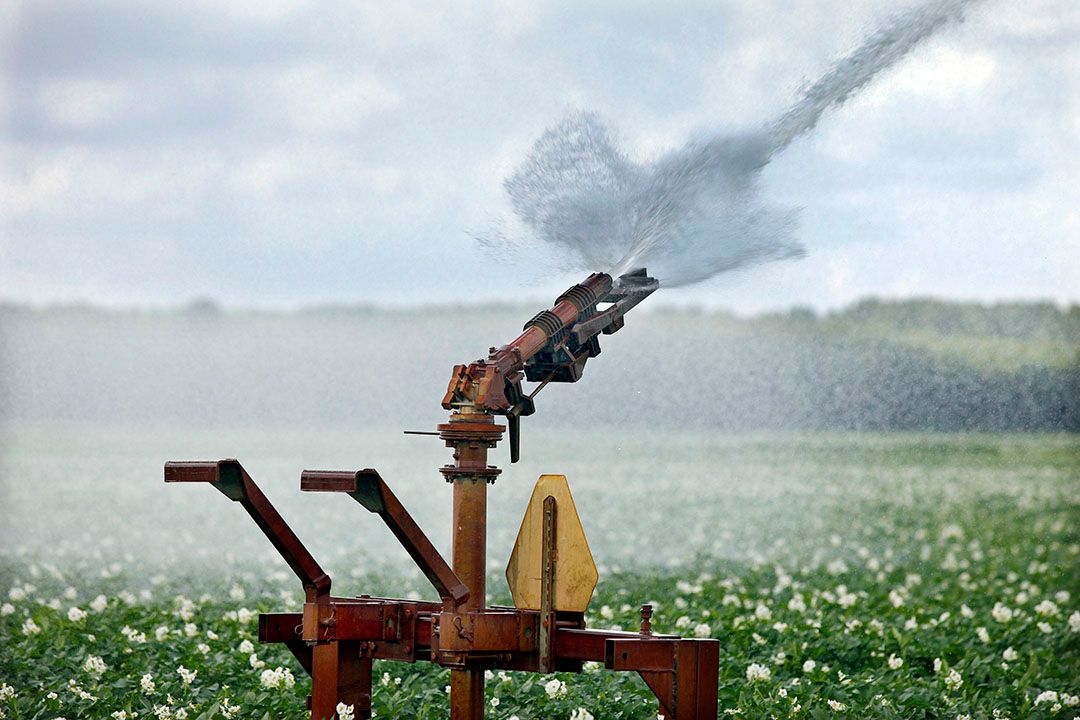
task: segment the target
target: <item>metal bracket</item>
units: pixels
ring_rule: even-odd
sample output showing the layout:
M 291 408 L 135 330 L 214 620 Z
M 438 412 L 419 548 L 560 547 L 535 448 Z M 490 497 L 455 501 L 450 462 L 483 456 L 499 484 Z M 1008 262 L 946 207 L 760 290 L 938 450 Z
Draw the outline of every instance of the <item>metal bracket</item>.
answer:
M 310 602 L 325 602 L 329 595 L 331 587 L 331 578 L 321 567 L 238 461 L 234 459 L 225 459 L 220 461 L 166 462 L 164 470 L 165 483 L 188 482 L 201 482 L 211 484 L 230 499 L 240 503 L 301 581 L 305 589 Z
M 549 495 L 544 498 L 543 507 L 541 589 L 539 652 L 539 667 L 541 672 L 551 673 L 554 668 L 554 636 L 556 623 L 555 614 L 555 572 L 557 560 L 557 546 L 556 539 L 558 504 L 554 496 Z
M 388 527 L 439 594 L 443 601 L 455 607 L 462 605 L 469 598 L 469 591 L 387 485 L 376 470 L 368 468 L 360 471 L 322 471 L 304 470 L 301 476 L 301 490 L 316 492 L 342 492 L 350 496 L 368 510 L 378 515 Z

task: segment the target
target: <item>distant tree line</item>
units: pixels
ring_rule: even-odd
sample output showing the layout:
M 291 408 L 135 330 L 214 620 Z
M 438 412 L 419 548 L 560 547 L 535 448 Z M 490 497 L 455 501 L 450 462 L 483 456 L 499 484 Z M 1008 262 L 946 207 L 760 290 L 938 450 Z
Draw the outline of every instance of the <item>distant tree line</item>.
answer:
M 590 362 L 583 380 L 572 387 L 551 385 L 536 401 L 545 423 L 643 423 L 736 430 L 1080 431 L 1080 307 L 1060 308 L 1048 303 L 965 304 L 931 300 L 896 302 L 869 300 L 824 316 L 803 309 L 746 319 L 719 312 L 664 308 L 632 314 L 622 332 L 602 338 L 603 354 Z M 368 424 L 410 427 L 428 426 L 443 414 L 439 404 L 452 364 L 477 358 L 488 346 L 508 340 L 536 308 L 502 306 L 384 310 L 342 307 L 287 312 L 229 310 L 205 299 L 174 311 L 109 311 L 83 306 L 42 310 L 0 304 L 0 419 L 35 420 Z

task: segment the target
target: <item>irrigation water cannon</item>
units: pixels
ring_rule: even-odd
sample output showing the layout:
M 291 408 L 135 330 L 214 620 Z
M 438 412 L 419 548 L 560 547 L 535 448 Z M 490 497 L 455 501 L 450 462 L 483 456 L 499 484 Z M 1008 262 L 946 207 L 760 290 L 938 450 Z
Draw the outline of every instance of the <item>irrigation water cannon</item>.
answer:
M 535 485 L 505 571 L 514 607 L 486 606 L 486 560 L 487 490 L 501 472 L 487 461 L 506 429 L 494 419 L 505 415 L 509 424 L 512 462 L 519 458 L 519 419 L 534 412 L 534 396 L 550 382 L 577 382 L 588 359 L 600 354 L 599 336 L 622 329 L 625 313 L 657 289 L 658 284 L 641 269 L 614 280 L 607 274 L 595 273 L 559 297 L 553 307 L 533 317 L 518 337 L 471 364 L 455 366 L 442 406 L 452 414 L 435 432 L 453 451 L 453 462 L 439 469 L 452 487 L 453 542 L 451 563 L 444 559 L 376 470 L 302 472 L 300 490 L 344 493 L 381 518 L 438 593 L 440 602 L 363 596 L 341 597 L 331 595 L 331 580 L 237 460 L 165 463 L 165 482 L 207 482 L 244 507 L 300 580 L 306 592 L 303 612 L 263 613 L 259 618 L 259 640 L 285 644 L 312 679 L 311 720 L 337 719 L 338 704 L 350 705 L 357 719 L 371 716 L 372 664 L 374 659 L 404 662 L 429 661 L 451 670 L 450 719 L 482 720 L 484 713 L 484 671 L 497 669 L 533 672 L 580 672 L 587 661 L 598 662 L 611 671 L 636 671 L 656 696 L 659 713 L 669 720 L 714 720 L 717 713 L 719 641 L 652 632 L 652 607 L 642 604 L 639 632 L 587 629 L 584 615 L 599 577 L 564 475 L 542 475 Z M 530 394 L 521 387 L 524 380 L 539 383 Z
M 526 323 L 522 333 L 511 342 L 498 348 L 490 348 L 488 357 L 468 365 L 456 365 L 442 406 L 461 414 L 485 413 L 503 415 L 508 418 L 511 463 L 519 460 L 520 418 L 535 413 L 533 398 L 550 382 L 575 382 L 580 379 L 587 360 L 600 354 L 599 334 L 612 334 L 623 327 L 625 313 L 657 289 L 659 284 L 642 269 L 620 276 L 617 286 L 605 273 L 595 273 L 562 294 L 551 309 L 542 311 Z M 523 379 L 540 383 L 532 393 L 525 394 L 521 385 Z M 608 304 L 606 308 L 598 309 L 600 303 Z

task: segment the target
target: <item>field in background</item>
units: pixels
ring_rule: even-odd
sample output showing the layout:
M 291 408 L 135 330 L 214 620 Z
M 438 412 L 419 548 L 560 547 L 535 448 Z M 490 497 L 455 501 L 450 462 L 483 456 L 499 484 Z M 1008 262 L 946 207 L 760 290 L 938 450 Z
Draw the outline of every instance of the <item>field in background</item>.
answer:
M 574 435 L 540 429 L 527 436 L 526 464 L 508 471 L 492 491 L 492 600 L 508 601 L 500 571 L 531 485 L 540 470 L 567 472 L 603 577 L 589 612 L 589 625 L 634 628 L 640 603 L 657 605 L 656 628 L 721 638 L 721 708 L 745 717 L 1074 717 L 1080 664 L 1080 442 L 1075 435 L 758 434 L 587 432 Z M 300 588 L 242 512 L 208 488 L 166 487 L 160 482 L 160 460 L 169 457 L 218 457 L 232 448 L 330 568 L 340 592 L 429 593 L 414 572 L 396 577 L 388 560 L 370 561 L 392 546 L 370 516 L 338 498 L 301 496 L 296 490 L 299 468 L 376 466 L 445 549 L 449 494 L 433 469 L 445 450 L 385 433 L 161 428 L 102 429 L 82 424 L 4 430 L 5 510 L 17 525 L 5 530 L 0 586 L 0 678 L 15 694 L 2 706 L 9 718 L 105 718 L 116 712 L 163 718 L 228 717 L 294 717 L 301 716 L 307 681 L 286 651 L 253 646 L 256 626 L 247 611 L 298 607 Z M 650 718 L 655 713 L 639 680 L 590 670 L 581 676 L 494 676 L 488 684 L 491 717 L 565 717 L 582 707 L 598 718 Z M 375 707 L 379 717 L 444 718 L 446 674 L 424 666 L 380 665 Z
M 659 308 L 635 314 L 575 386 L 551 386 L 538 397 L 538 413 L 523 422 L 523 462 L 508 468 L 504 446 L 493 457 L 505 469 L 490 496 L 489 555 L 492 601 L 509 601 L 501 574 L 534 480 L 545 471 L 567 474 L 603 579 L 588 613 L 590 625 L 634 627 L 641 602 L 656 605 L 655 627 L 722 639 L 721 706 L 726 717 L 1071 718 L 1080 713 L 1080 434 L 1057 431 L 1080 429 L 1080 309 L 1027 304 L 986 307 L 934 302 L 866 303 L 823 317 L 804 312 L 754 318 Z M 23 719 L 301 717 L 307 680 L 280 647 L 254 647 L 253 611 L 298 607 L 300 588 L 253 524 L 238 508 L 207 488 L 162 484 L 164 460 L 239 457 L 334 578 L 337 592 L 434 596 L 385 529 L 349 500 L 297 492 L 300 470 L 376 467 L 439 547 L 448 550 L 450 490 L 435 469 L 449 457 L 437 439 L 402 435 L 401 429 L 433 429 L 450 367 L 515 334 L 531 309 L 506 307 L 390 311 L 334 307 L 290 313 L 224 311 L 203 302 L 182 311 L 140 312 L 0 307 L 0 716 Z M 655 710 L 638 679 L 590 670 L 580 677 L 492 676 L 488 689 L 492 717 L 593 717 L 651 719 Z M 444 718 L 446 674 L 424 666 L 385 665 L 376 700 L 379 717 Z
M 618 334 L 602 339 L 603 355 L 590 363 L 584 381 L 573 386 L 551 386 L 538 397 L 538 421 L 551 427 L 611 426 L 680 427 L 732 430 L 1080 431 L 1080 306 L 1062 310 L 1046 304 L 1006 304 L 990 307 L 930 301 L 867 302 L 821 317 L 802 311 L 743 320 L 723 313 L 641 307 Z M 451 367 L 514 337 L 537 307 L 430 308 L 394 311 L 357 308 L 323 308 L 295 312 L 222 311 L 201 303 L 185 311 L 127 312 L 74 308 L 40 311 L 0 305 L 0 417 L 16 423 L 65 419 L 108 424 L 126 421 L 160 426 L 166 423 L 311 427 L 378 426 L 399 429 L 434 426 Z

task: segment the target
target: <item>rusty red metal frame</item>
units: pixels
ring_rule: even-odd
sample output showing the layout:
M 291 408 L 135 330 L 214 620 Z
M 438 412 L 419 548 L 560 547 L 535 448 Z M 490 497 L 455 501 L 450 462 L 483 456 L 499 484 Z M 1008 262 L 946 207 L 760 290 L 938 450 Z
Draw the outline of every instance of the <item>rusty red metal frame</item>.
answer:
M 299 578 L 307 595 L 302 613 L 261 613 L 259 621 L 259 640 L 285 644 L 312 679 L 310 706 L 312 720 L 335 719 L 337 703 L 352 705 L 357 719 L 371 716 L 372 661 L 376 659 L 404 662 L 429 661 L 451 670 L 451 720 L 483 720 L 485 670 L 500 669 L 536 672 L 580 672 L 584 662 L 599 662 L 608 670 L 637 672 L 658 699 L 659 712 L 669 720 L 713 720 L 717 713 L 719 641 L 652 633 L 652 607 L 643 606 L 640 632 L 586 629 L 583 613 L 561 612 L 554 607 L 558 507 L 555 497 L 544 498 L 541 610 L 485 606 L 487 490 L 501 472 L 488 464 L 488 451 L 496 446 L 506 428 L 495 423 L 493 415 L 506 414 L 511 424 L 512 461 L 517 459 L 517 418 L 532 412 L 532 395 L 525 395 L 519 386 L 523 375 L 548 381 L 572 382 L 579 378 L 585 360 L 600 353 L 596 334 L 614 332 L 623 326 L 623 314 L 655 289 L 656 283 L 641 271 L 621 278 L 618 291 L 608 275 L 595 274 L 562 295 L 553 308 L 536 316 L 517 339 L 469 366 L 456 365 L 443 405 L 452 412 L 448 422 L 438 426 L 438 434 L 453 452 L 453 463 L 439 469 L 453 488 L 453 562 L 448 564 L 376 471 L 303 471 L 301 490 L 345 493 L 382 519 L 439 594 L 440 603 L 365 596 L 337 597 L 330 595 L 331 581 L 242 466 L 234 459 L 209 462 L 170 462 L 165 465 L 165 482 L 206 482 L 242 505 Z M 613 304 L 601 311 L 595 308 L 602 298 Z

